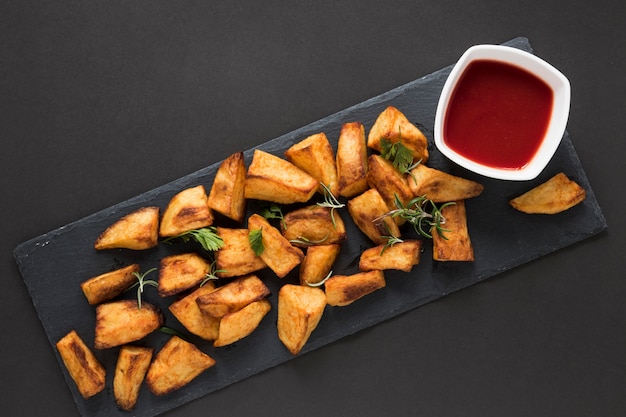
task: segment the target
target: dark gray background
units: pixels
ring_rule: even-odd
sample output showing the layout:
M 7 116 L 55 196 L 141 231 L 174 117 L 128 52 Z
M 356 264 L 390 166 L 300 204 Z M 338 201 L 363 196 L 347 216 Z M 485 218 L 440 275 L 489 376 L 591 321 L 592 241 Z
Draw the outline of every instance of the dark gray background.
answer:
M 226 158 L 235 149 L 247 149 L 453 63 L 467 47 L 477 43 L 498 43 L 526 35 L 537 54 L 564 72 L 572 83 L 572 105 L 568 130 L 610 227 L 606 232 L 349 337 L 181 407 L 165 415 L 275 415 L 582 416 L 616 416 L 626 414 L 626 284 L 624 278 L 624 141 L 626 40 L 621 2 L 589 2 L 476 1 L 300 2 L 201 2 L 123 1 L 117 2 L 5 1 L 0 4 L 0 112 L 2 217 L 0 319 L 3 329 L 0 365 L 0 413 L 9 416 L 79 415 L 11 254 L 17 244 Z

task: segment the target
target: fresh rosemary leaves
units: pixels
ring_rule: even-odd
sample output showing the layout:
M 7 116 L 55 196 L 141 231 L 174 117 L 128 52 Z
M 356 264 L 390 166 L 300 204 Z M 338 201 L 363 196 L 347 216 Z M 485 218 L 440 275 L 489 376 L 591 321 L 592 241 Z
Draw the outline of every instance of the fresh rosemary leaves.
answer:
M 377 219 L 378 220 L 389 216 L 394 217 L 401 217 L 413 226 L 416 232 L 422 236 L 428 238 L 432 238 L 432 230 L 434 229 L 439 235 L 445 239 L 445 232 L 449 231 L 442 226 L 445 224 L 445 219 L 441 212 L 443 208 L 456 203 L 452 202 L 445 203 L 438 207 L 433 201 L 423 196 L 418 196 L 411 200 L 405 205 L 396 194 L 394 202 L 396 209 L 390 211 Z
M 333 194 L 328 187 L 324 183 L 320 182 L 320 183 L 324 190 L 324 202 L 318 202 L 317 205 L 321 207 L 331 208 L 331 219 L 334 227 L 336 228 L 336 223 L 334 215 L 334 211 L 341 208 L 345 207 L 345 204 L 341 203 Z
M 158 282 L 153 280 L 146 280 L 145 277 L 152 272 L 156 270 L 156 268 L 153 268 L 143 273 L 133 272 L 133 275 L 137 278 L 137 282 L 128 288 L 129 291 L 137 286 L 137 296 L 138 308 L 141 309 L 142 307 L 142 296 L 144 289 L 144 285 L 150 285 L 158 289 Z

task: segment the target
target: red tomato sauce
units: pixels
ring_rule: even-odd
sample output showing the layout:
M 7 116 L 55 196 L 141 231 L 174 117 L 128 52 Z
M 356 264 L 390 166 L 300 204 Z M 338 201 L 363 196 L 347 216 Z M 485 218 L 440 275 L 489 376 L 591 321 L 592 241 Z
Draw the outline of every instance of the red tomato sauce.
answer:
M 478 60 L 468 64 L 452 94 L 446 114 L 443 130 L 443 138 L 448 147 L 467 158 L 483 165 L 506 169 L 520 169 L 529 163 L 537 151 L 546 133 L 553 106 L 553 91 L 545 82 L 523 69 L 509 64 L 490 60 Z

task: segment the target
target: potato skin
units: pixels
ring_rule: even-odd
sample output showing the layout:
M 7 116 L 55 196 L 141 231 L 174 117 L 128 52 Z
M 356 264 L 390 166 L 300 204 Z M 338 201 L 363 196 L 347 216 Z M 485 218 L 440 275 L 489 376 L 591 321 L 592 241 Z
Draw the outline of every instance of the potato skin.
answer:
M 327 245 L 315 245 L 308 248 L 303 261 L 300 266 L 299 275 L 300 285 L 316 284 L 322 281 L 330 273 L 334 263 L 340 252 L 341 248 L 341 244 L 329 244 Z
M 523 194 L 509 201 L 510 205 L 517 210 L 529 214 L 556 214 L 569 209 L 585 200 L 586 196 L 586 192 L 584 188 L 568 178 L 563 172 L 559 172 L 548 180 Z
M 57 350 L 62 360 L 82 397 L 86 399 L 90 398 L 102 391 L 105 387 L 106 370 L 99 361 L 91 350 L 87 346 L 75 330 L 72 330 L 56 343 Z
M 138 273 L 140 269 L 139 264 L 134 264 L 93 277 L 81 283 L 81 288 L 90 305 L 96 305 L 112 299 L 121 294 L 131 286 L 136 280 L 134 273 Z
M 104 349 L 122 345 L 139 340 L 152 332 L 162 326 L 164 318 L 158 308 L 151 304 L 143 302 L 141 310 L 138 308 L 137 300 L 121 300 L 101 304 L 96 307 L 96 315 L 95 338 L 94 345 L 96 349 Z
M 441 212 L 446 222 L 441 226 L 448 231 L 443 232 L 443 236 L 434 230 L 431 231 L 433 243 L 433 259 L 437 261 L 474 261 L 474 253 L 468 229 L 465 204 L 465 200 L 459 200 L 450 205 L 444 207 Z
M 94 244 L 96 250 L 116 249 L 118 248 L 136 250 L 143 250 L 155 247 L 158 243 L 158 237 L 159 217 L 160 209 L 157 207 L 142 207 L 126 215 L 111 225 L 99 235 Z
M 368 155 L 364 126 L 359 122 L 350 122 L 342 125 L 338 141 L 336 157 L 336 162 L 338 177 L 338 191 L 339 195 L 347 198 L 353 197 L 367 190 Z
M 173 237 L 188 231 L 209 226 L 213 223 L 214 217 L 208 205 L 206 192 L 203 185 L 199 185 L 181 191 L 171 198 L 163 214 L 160 225 L 159 234 L 162 237 Z
M 316 205 L 307 206 L 291 211 L 284 216 L 283 222 L 281 222 L 281 232 L 284 237 L 291 242 L 293 246 L 304 248 L 312 245 L 342 243 L 347 239 L 347 234 L 344 222 L 342 218 L 339 210 L 332 210 L 327 207 L 323 207 Z M 307 241 L 311 243 L 303 243 Z
M 220 319 L 219 336 L 214 342 L 214 347 L 224 347 L 244 338 L 252 333 L 258 326 L 262 320 L 271 309 L 271 303 L 266 299 L 262 299 L 251 303 L 245 306 L 240 310 L 227 314 Z
M 419 164 L 418 166 L 411 170 L 408 183 L 412 193 L 416 197 L 425 195 L 429 199 L 436 203 L 442 203 L 467 199 L 479 196 L 483 192 L 484 186 L 477 182 L 450 174 L 427 166 L 423 164 Z
M 362 271 L 379 270 L 385 270 L 392 269 L 406 272 L 410 272 L 415 265 L 419 264 L 421 255 L 422 240 L 405 240 L 405 241 L 397 243 L 389 247 L 382 245 L 367 249 L 360 255 L 359 268 Z
M 334 196 L 338 196 L 338 184 L 336 162 L 333 150 L 325 134 L 321 132 L 310 136 L 297 143 L 285 151 L 285 157 L 292 163 L 313 177 L 319 182 L 318 191 L 323 194 L 324 190 L 321 184 L 325 184 Z
M 290 284 L 286 284 L 281 287 L 278 296 L 278 314 L 277 327 L 279 339 L 292 355 L 297 355 L 302 349 L 319 323 L 323 315 L 326 304 L 326 296 L 323 290 L 319 288 Z
M 379 270 L 371 270 L 373 271 L 361 272 L 350 275 L 334 275 L 325 282 L 325 290 L 328 304 L 332 306 L 346 306 L 363 297 L 377 290 L 385 287 L 386 283 L 383 272 Z
M 382 150 L 381 139 L 384 139 L 394 143 L 401 141 L 404 146 L 412 151 L 414 162 L 420 161 L 425 164 L 429 157 L 427 139 L 417 126 L 411 123 L 403 113 L 394 106 L 388 106 L 384 111 L 380 113 L 370 131 L 368 137 L 367 146 L 379 152 Z
M 219 287 L 215 290 L 201 295 L 196 298 L 196 302 L 199 308 L 204 314 L 218 318 L 220 318 L 230 313 L 237 311 L 251 303 L 266 298 L 270 293 L 269 288 L 264 284 L 262 280 L 255 275 L 248 275 L 231 281 Z
M 113 381 L 113 388 L 115 400 L 119 408 L 125 411 L 129 411 L 133 410 L 136 404 L 141 386 L 143 382 L 151 361 L 153 353 L 153 348 L 127 345 L 120 348 Z
M 214 253 L 216 264 L 216 270 L 221 271 L 216 274 L 221 278 L 229 278 L 247 275 L 262 269 L 267 266 L 261 258 L 256 255 L 250 244 L 248 236 L 249 234 L 249 229 L 237 229 L 217 227 L 217 233 L 222 239 L 224 243 L 222 247 Z
M 214 281 L 210 281 L 205 284 L 184 297 L 177 300 L 170 304 L 169 309 L 176 319 L 191 333 L 205 340 L 212 341 L 218 338 L 219 331 L 219 319 L 203 313 L 199 308 L 197 304 L 197 298 L 205 294 L 207 294 L 215 290 L 215 286 Z
M 244 193 L 245 189 L 246 166 L 245 165 L 243 152 L 238 152 L 233 154 L 223 161 L 217 171 L 207 200 L 209 208 L 229 218 L 239 222 L 243 220 L 245 214 L 246 202 Z
M 166 297 L 174 295 L 189 289 L 200 284 L 206 277 L 210 270 L 210 263 L 197 253 L 192 252 L 167 256 L 161 259 L 159 269 L 158 290 L 160 297 Z
M 352 219 L 356 225 L 370 240 L 376 244 L 384 244 L 387 240 L 384 236 L 390 236 L 400 237 L 400 231 L 395 221 L 390 217 L 381 217 L 389 212 L 386 204 L 379 193 L 376 189 L 370 189 L 360 195 L 348 201 L 347 206 L 349 212 Z

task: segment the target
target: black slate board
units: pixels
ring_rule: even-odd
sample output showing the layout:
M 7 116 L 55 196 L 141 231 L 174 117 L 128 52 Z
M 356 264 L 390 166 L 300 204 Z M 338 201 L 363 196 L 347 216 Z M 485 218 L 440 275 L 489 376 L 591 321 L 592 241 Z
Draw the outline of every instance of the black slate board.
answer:
M 323 131 L 335 147 L 341 124 L 360 120 L 368 130 L 377 116 L 387 105 L 395 105 L 413 122 L 421 127 L 431 143 L 429 165 L 485 184 L 485 191 L 480 197 L 467 201 L 468 223 L 476 258 L 474 263 L 440 263 L 432 261 L 431 243 L 426 240 L 421 262 L 411 273 L 386 272 L 387 287 L 372 294 L 347 307 L 327 307 L 321 322 L 300 355 L 436 299 L 594 235 L 606 229 L 607 225 L 567 132 L 549 167 L 536 179 L 529 182 L 508 182 L 480 177 L 452 164 L 431 145 L 436 104 L 443 85 L 452 67 L 450 66 L 268 142 L 257 148 L 279 155 L 290 146 L 309 135 Z M 139 252 L 123 250 L 96 252 L 91 245 L 102 230 L 126 213 L 145 205 L 156 205 L 164 208 L 171 197 L 182 189 L 201 184 L 209 189 L 219 162 L 170 183 L 21 244 L 15 249 L 14 256 L 49 340 L 52 345 L 80 413 L 85 416 L 126 416 L 131 414 L 117 410 L 111 387 L 117 349 L 95 352 L 107 369 L 107 389 L 87 401 L 77 391 L 54 347 L 58 340 L 74 328 L 91 347 L 94 339 L 94 308 L 88 305 L 79 287 L 80 283 L 89 277 L 135 262 L 140 264 L 143 271 L 156 266 L 162 257 L 177 252 L 196 250 L 193 244 L 160 245 L 155 249 Z M 284 283 L 298 281 L 294 272 L 281 281 L 267 269 L 259 273 L 271 289 L 272 310 L 253 334 L 229 347 L 217 349 L 197 338 L 188 336 L 201 349 L 216 359 L 217 364 L 182 389 L 164 397 L 155 397 L 143 386 L 134 416 L 154 416 L 293 358 L 278 340 L 275 326 L 278 288 Z M 561 214 L 550 216 L 522 214 L 508 207 L 507 200 L 546 180 L 560 170 L 587 190 L 587 198 L 583 203 Z M 348 226 L 349 237 L 334 268 L 336 274 L 356 273 L 359 253 L 370 244 L 342 212 Z M 161 299 L 149 287 L 144 299 L 161 307 L 166 316 L 166 325 L 186 333 L 180 324 L 169 314 L 167 307 L 173 299 Z M 155 332 L 140 343 L 160 349 L 169 336 Z M 533 52 L 527 38 L 516 38 L 505 44 Z M 247 150 L 244 155 L 249 164 L 253 150 Z M 257 207 L 253 202 L 248 209 L 253 212 Z M 410 230 L 406 237 L 415 237 Z

